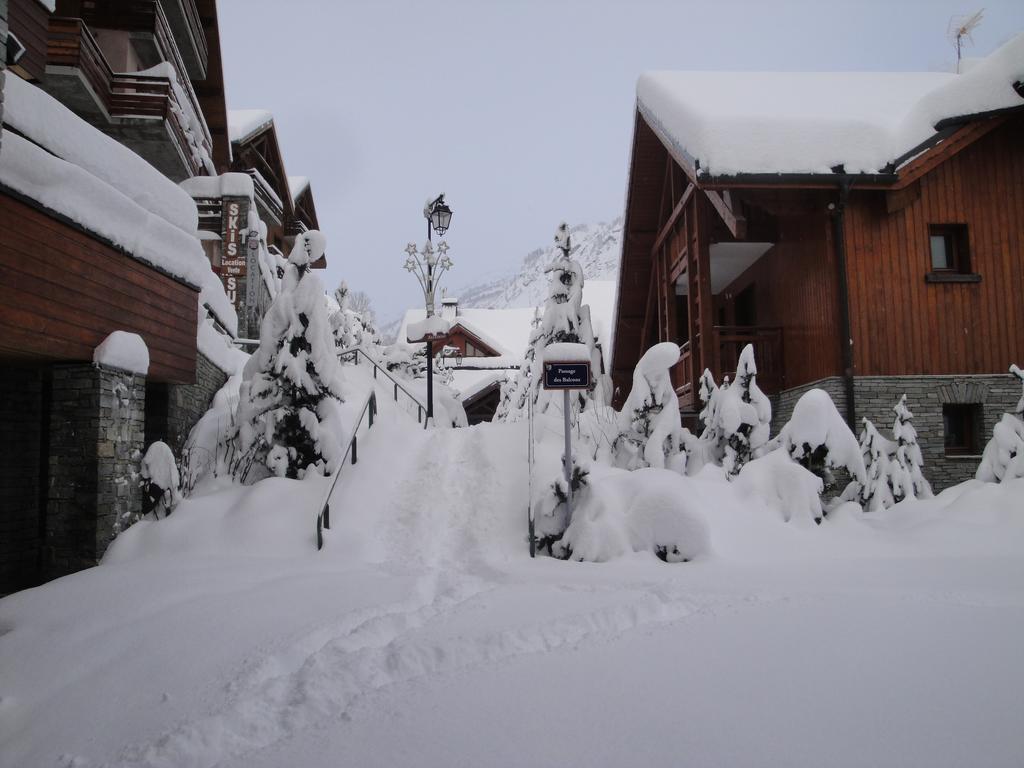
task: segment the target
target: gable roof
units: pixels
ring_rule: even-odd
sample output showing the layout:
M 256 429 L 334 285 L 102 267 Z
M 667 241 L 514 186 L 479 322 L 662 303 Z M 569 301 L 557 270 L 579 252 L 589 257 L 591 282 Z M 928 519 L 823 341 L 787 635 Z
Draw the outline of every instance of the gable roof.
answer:
M 654 72 L 641 75 L 637 85 L 637 111 L 680 162 L 701 177 L 755 174 L 829 174 L 839 170 L 848 174 L 890 174 L 951 123 L 1024 106 L 1024 32 L 987 57 L 973 62 L 964 74 L 865 72 L 814 73 L 744 72 Z
M 257 109 L 244 109 L 242 110 L 227 110 L 229 140 L 233 143 L 243 142 L 273 125 L 273 115 L 269 111 Z

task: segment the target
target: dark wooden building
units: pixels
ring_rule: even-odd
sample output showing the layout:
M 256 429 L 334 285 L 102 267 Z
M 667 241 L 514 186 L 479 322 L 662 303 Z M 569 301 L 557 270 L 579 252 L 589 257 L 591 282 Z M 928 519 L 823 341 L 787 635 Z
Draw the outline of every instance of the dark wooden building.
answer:
M 1024 39 L 1019 37 L 962 75 L 701 73 L 656 73 L 640 79 L 630 168 L 613 355 L 613 377 L 623 399 L 635 364 L 645 349 L 660 340 L 680 343 L 683 355 L 673 374 L 683 412 L 694 425 L 700 406 L 694 384 L 706 368 L 719 380 L 734 373 L 738 353 L 745 344 L 754 344 L 762 389 L 774 396 L 777 427 L 786 420 L 799 396 L 812 386 L 826 389 L 853 425 L 864 415 L 883 428 L 893 424 L 892 404 L 906 391 L 922 438 L 928 476 L 940 487 L 972 475 L 986 434 L 1019 394 L 1005 373 L 1009 364 L 1024 359 L 1024 236 Z

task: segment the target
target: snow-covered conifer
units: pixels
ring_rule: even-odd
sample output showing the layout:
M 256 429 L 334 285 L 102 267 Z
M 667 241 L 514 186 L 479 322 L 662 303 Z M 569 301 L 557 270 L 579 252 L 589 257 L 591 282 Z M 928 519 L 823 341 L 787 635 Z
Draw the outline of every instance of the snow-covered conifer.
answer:
M 274 474 L 282 477 L 301 478 L 310 470 L 330 474 L 341 459 L 341 425 L 336 406 L 343 400 L 342 381 L 324 301 L 324 290 L 320 280 L 310 271 L 310 264 L 321 256 L 325 249 L 325 239 L 320 232 L 313 230 L 299 235 L 291 252 L 281 289 L 263 320 L 259 347 L 246 365 L 240 390 L 238 435 L 240 454 L 250 460 L 241 462 L 236 472 L 239 479 L 247 479 L 253 462 L 262 464 Z
M 678 400 L 671 378 L 671 369 L 679 360 L 679 347 L 670 341 L 652 346 L 641 358 L 634 370 L 632 388 L 619 416 L 619 436 L 616 441 L 617 464 L 628 469 L 647 467 L 665 468 L 667 459 L 679 454 L 681 447 L 681 423 Z
M 859 443 L 862 457 L 865 467 L 865 476 L 863 481 L 853 480 L 844 493 L 844 499 L 856 499 L 861 505 L 865 512 L 873 512 L 888 508 L 895 503 L 892 485 L 892 460 L 895 450 L 894 444 L 882 436 L 872 422 L 864 417 Z
M 723 386 L 718 392 L 717 423 L 725 443 L 723 466 L 729 478 L 735 477 L 747 462 L 759 456 L 761 448 L 768 442 L 771 418 L 771 403 L 755 382 L 757 370 L 752 345 L 747 344 L 741 352 L 736 373 L 736 380 L 727 387 Z
M 865 469 L 858 441 L 826 391 L 819 389 L 811 389 L 802 395 L 796 404 L 791 418 L 782 428 L 778 436 L 771 442 L 783 448 L 792 459 L 819 476 L 826 484 L 831 485 L 834 481 L 831 470 L 844 468 L 859 486 L 865 481 Z
M 1024 477 L 1024 371 L 1016 365 L 1011 365 L 1010 373 L 1020 380 L 1022 385 L 1022 395 L 1013 414 L 1005 413 L 993 428 L 993 435 L 984 450 L 981 463 L 976 473 L 976 479 L 986 482 L 999 482 Z
M 548 293 L 540 323 L 531 334 L 530 348 L 525 356 L 526 362 L 508 389 L 508 405 L 501 412 L 505 420 L 516 421 L 525 417 L 529 398 L 533 401 L 535 412 L 544 413 L 555 399 L 561 404 L 561 397 L 556 398 L 542 388 L 543 379 L 542 350 L 553 343 L 583 343 L 589 348 L 592 385 L 590 389 L 573 392 L 573 406 L 575 411 L 584 411 L 591 402 L 601 406 L 608 403 L 610 391 L 608 377 L 602 374 L 601 352 L 592 325 L 589 306 L 582 304 L 584 278 L 581 265 L 570 257 L 571 246 L 568 226 L 563 222 L 556 231 L 555 240 L 563 255 L 544 270 L 549 277 Z
M 896 443 L 892 477 L 893 495 L 896 502 L 908 497 L 923 499 L 932 497 L 931 487 L 922 474 L 923 458 L 917 439 L 917 433 L 912 421 L 913 416 L 906 404 L 906 394 L 903 394 L 893 410 L 897 414 L 893 427 L 893 433 Z

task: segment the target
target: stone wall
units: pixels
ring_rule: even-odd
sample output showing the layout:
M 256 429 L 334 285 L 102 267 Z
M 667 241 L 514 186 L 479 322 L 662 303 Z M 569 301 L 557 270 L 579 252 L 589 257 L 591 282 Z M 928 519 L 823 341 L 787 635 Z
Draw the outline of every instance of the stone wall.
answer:
M 871 420 L 884 436 L 891 437 L 891 428 L 895 419 L 893 408 L 902 394 L 907 394 L 907 404 L 913 415 L 925 464 L 924 473 L 936 492 L 973 477 L 980 460 L 980 455 L 946 457 L 943 412 L 943 404 L 978 404 L 983 415 L 980 449 L 991 436 L 992 428 L 1005 412 L 1012 412 L 1021 394 L 1020 382 L 1009 374 L 977 376 L 902 376 L 854 377 L 854 388 L 858 421 L 865 417 Z M 772 432 L 773 436 L 789 418 L 799 397 L 811 388 L 826 389 L 841 412 L 845 414 L 845 398 L 842 377 L 831 377 L 786 391 L 773 397 L 773 415 Z
M 141 491 L 138 484 L 139 452 L 143 448 L 145 393 L 145 377 L 113 369 L 86 364 L 54 365 L 49 437 L 49 486 L 44 557 L 44 577 L 52 578 L 95 565 L 115 536 L 135 518 L 141 508 Z
M 890 437 L 895 415 L 892 409 L 902 394 L 907 394 L 907 404 L 913 415 L 924 460 L 924 473 L 936 492 L 973 477 L 980 462 L 980 451 L 991 436 L 992 428 L 1005 412 L 1012 412 L 1021 394 L 1020 382 L 1008 374 L 983 376 L 854 377 L 858 419 L 866 417 L 872 421 L 886 437 Z M 946 457 L 942 405 L 947 404 L 979 404 L 983 417 L 978 455 Z
M 44 372 L 43 367 L 17 367 L 4 361 L 0 378 L 0 595 L 37 585 L 41 579 L 41 489 L 45 478 L 41 477 L 43 440 L 42 423 Z
M 197 353 L 196 383 L 189 385 L 170 385 L 168 396 L 167 433 L 166 440 L 177 458 L 191 429 L 209 408 L 216 393 L 226 382 L 228 377 L 224 372 L 201 353 Z

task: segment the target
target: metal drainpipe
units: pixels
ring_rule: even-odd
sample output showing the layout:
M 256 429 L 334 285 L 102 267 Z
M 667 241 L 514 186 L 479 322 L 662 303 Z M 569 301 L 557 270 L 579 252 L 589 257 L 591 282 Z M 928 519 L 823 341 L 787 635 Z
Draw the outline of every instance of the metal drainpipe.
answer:
M 837 263 L 840 312 L 840 349 L 842 361 L 847 422 L 851 430 L 856 435 L 857 429 L 854 377 L 853 341 L 850 314 L 849 290 L 845 238 L 845 209 L 849 195 L 851 182 L 848 176 L 839 183 L 839 198 L 837 203 L 830 205 L 832 218 L 834 247 Z

